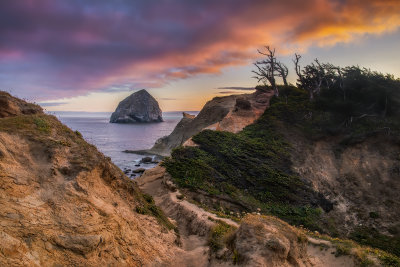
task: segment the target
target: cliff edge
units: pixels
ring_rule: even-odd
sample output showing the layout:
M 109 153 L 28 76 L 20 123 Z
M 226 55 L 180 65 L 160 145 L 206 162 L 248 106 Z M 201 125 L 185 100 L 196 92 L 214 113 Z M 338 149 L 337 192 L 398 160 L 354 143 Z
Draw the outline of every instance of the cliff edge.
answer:
M 0 92 L 1 109 L 0 131 L 0 266 L 140 266 L 171 262 L 174 256 L 176 235 L 173 231 L 169 230 L 172 226 L 150 199 L 143 195 L 134 183 L 130 180 L 106 157 L 93 146 L 85 142 L 79 132 L 74 132 L 62 124 L 53 116 L 44 114 L 40 107 L 12 97 L 8 93 Z
M 153 147 L 148 152 L 164 156 L 168 156 L 173 149 L 181 145 L 191 145 L 190 138 L 204 129 L 208 129 L 233 132 L 235 133 L 240 131 L 246 126 L 252 123 L 262 115 L 269 104 L 269 101 L 274 92 L 268 92 L 257 90 L 251 94 L 232 95 L 221 97 L 216 97 L 206 103 L 200 112 L 196 117 L 188 116 L 184 116 L 170 135 L 158 139 Z

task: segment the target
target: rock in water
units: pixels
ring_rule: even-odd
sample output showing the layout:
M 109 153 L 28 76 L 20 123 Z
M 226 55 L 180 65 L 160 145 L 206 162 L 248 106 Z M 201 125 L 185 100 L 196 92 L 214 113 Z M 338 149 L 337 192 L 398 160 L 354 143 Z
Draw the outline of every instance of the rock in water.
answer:
M 162 112 L 160 108 L 157 101 L 144 89 L 139 91 L 132 94 L 120 102 L 115 112 L 111 115 L 110 122 L 113 123 L 125 123 L 148 122 L 162 122 Z

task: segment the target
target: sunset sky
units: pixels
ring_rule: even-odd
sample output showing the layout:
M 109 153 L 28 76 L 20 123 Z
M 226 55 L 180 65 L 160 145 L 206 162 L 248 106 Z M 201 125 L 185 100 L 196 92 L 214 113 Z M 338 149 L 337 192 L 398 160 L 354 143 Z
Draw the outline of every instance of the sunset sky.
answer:
M 253 88 L 257 83 L 252 77 L 252 63 L 259 57 L 257 50 L 268 44 L 277 48 L 278 57 L 291 68 L 291 82 L 295 81 L 291 60 L 295 51 L 302 54 L 303 65 L 318 57 L 321 62 L 330 62 L 341 66 L 358 65 L 400 77 L 400 0 L 241 0 L 137 0 L 98 0 L 94 1 L 72 0 L 5 0 L 0 2 L 0 89 L 22 98 L 38 102 L 48 110 L 99 111 L 112 111 L 123 98 L 135 91 L 145 88 L 158 100 L 163 111 L 180 110 L 199 110 L 205 102 L 213 97 L 238 92 L 250 92 L 239 88 Z

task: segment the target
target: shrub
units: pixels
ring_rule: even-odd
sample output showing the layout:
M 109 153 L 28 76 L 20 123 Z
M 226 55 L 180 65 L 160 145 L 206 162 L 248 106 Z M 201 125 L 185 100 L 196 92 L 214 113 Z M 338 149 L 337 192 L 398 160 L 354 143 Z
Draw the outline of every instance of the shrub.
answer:
M 223 248 L 228 237 L 235 229 L 236 228 L 220 220 L 218 220 L 216 224 L 212 229 L 210 233 L 208 241 L 208 245 L 210 246 L 211 250 L 215 251 L 215 252 Z
M 38 117 L 34 119 L 34 123 L 37 127 L 38 130 L 44 133 L 49 133 L 51 128 L 49 124 L 44 118 Z

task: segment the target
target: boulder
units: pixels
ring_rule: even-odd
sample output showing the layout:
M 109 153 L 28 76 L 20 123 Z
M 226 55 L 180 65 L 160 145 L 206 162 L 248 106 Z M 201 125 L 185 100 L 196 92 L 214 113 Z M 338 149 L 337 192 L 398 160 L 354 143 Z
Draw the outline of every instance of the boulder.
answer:
M 235 109 L 236 111 L 242 109 L 246 110 L 250 110 L 251 109 L 251 105 L 250 101 L 244 98 L 237 98 L 236 100 Z
M 141 160 L 142 163 L 151 163 L 153 161 L 152 157 L 146 156 L 148 157 L 143 157 Z
M 162 112 L 157 101 L 144 89 L 139 91 L 132 94 L 120 102 L 114 113 L 112 113 L 110 120 L 111 123 L 127 123 L 158 122 L 162 122 Z
M 143 168 L 140 168 L 133 170 L 132 173 L 142 173 L 146 170 Z

